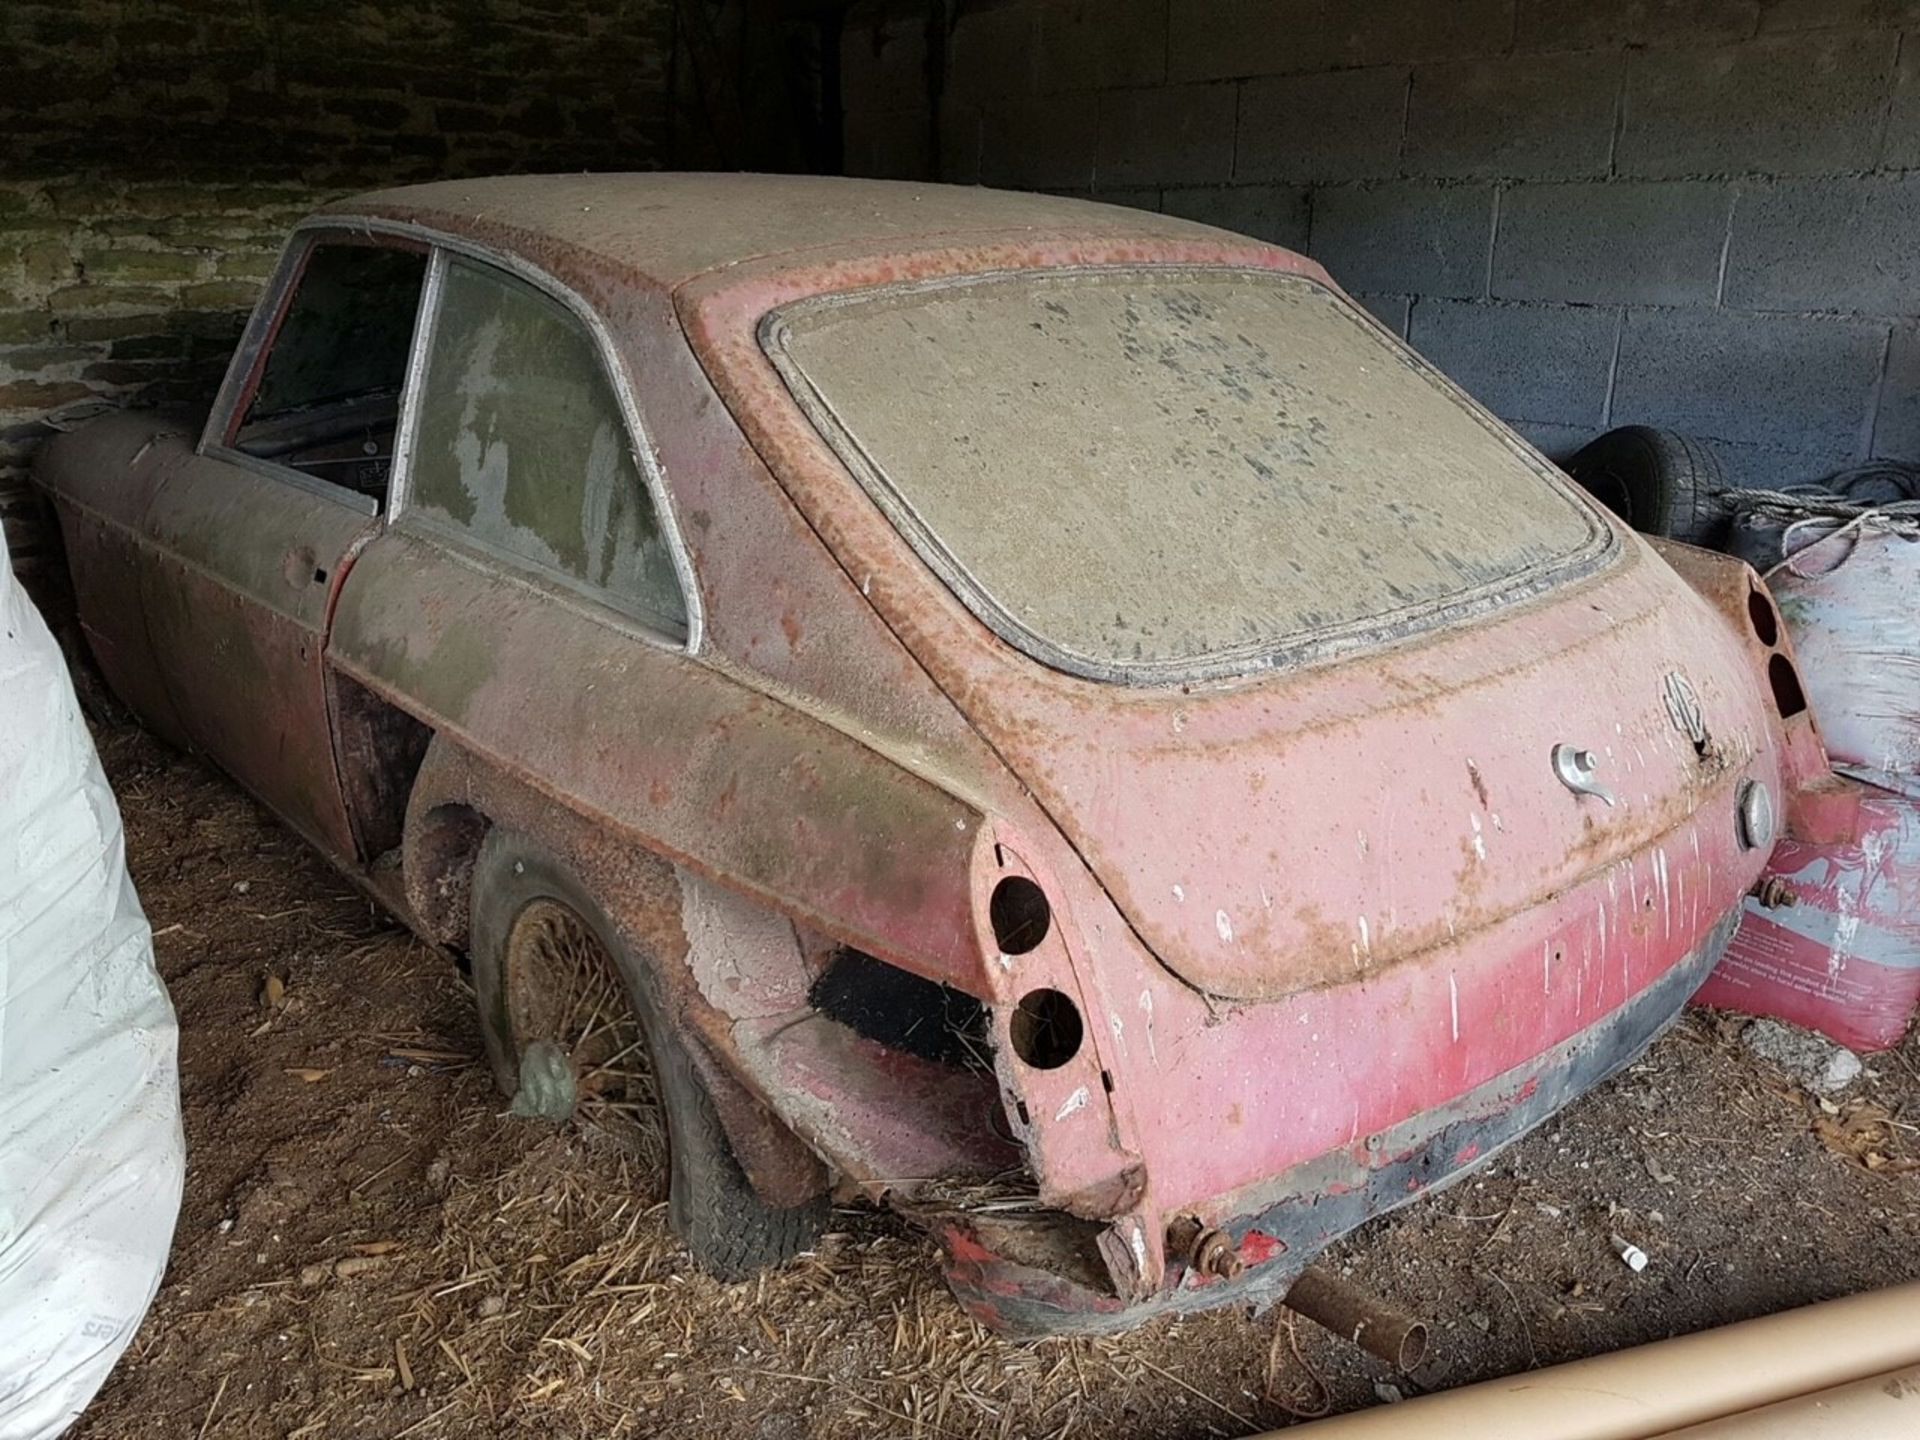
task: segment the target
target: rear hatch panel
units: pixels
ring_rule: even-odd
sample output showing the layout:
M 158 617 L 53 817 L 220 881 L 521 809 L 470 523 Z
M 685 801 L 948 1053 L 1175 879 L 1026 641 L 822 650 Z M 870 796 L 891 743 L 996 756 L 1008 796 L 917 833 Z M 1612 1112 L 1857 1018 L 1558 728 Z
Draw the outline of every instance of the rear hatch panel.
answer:
M 1764 747 L 1769 721 L 1744 655 L 1715 614 L 1638 546 L 1619 573 L 1474 627 L 1300 677 L 1103 707 L 1062 704 L 986 716 L 986 732 L 1065 834 L 1147 946 L 1183 979 L 1212 995 L 1254 1002 L 1366 976 L 1544 903 L 1596 872 L 1656 845 Z M 1664 926 L 1688 909 L 1687 890 L 1704 858 L 1690 850 L 1663 860 L 1648 898 Z M 1552 752 L 1560 744 L 1588 750 L 1611 800 L 1570 790 L 1556 774 Z M 1673 717 L 1672 694 L 1695 696 L 1707 730 L 1700 744 Z

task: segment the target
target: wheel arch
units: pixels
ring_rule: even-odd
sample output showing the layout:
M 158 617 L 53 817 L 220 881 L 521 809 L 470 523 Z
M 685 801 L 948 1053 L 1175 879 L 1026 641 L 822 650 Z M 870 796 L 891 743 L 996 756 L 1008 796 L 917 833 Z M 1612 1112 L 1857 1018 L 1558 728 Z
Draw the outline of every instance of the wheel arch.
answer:
M 441 732 L 431 741 L 409 798 L 403 843 L 403 872 L 408 903 L 430 938 L 455 948 L 466 949 L 475 863 L 490 831 L 505 828 L 546 849 L 575 875 L 642 962 L 652 966 L 670 1010 L 666 1017 L 690 1043 L 687 1047 L 744 1172 L 765 1201 L 778 1206 L 798 1205 L 820 1193 L 828 1180 L 824 1164 L 740 1078 L 731 1040 L 733 1018 L 708 1001 L 688 963 L 689 943 L 682 918 L 681 873 L 670 860 L 638 844 L 608 835 L 600 824 L 476 757 Z
M 480 849 L 493 822 L 483 797 L 478 804 L 471 790 L 468 756 L 441 733 L 431 739 L 407 799 L 402 836 L 402 871 L 407 902 L 418 924 L 432 941 L 465 952 L 469 943 L 472 876 Z

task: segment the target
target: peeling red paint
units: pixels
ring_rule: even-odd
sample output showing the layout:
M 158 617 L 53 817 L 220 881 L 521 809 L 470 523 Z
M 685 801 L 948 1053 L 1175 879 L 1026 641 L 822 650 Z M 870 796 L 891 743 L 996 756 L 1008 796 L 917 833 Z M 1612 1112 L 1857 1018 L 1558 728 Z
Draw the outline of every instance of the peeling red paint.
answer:
M 1240 1241 L 1239 1252 L 1243 1260 L 1249 1265 L 1263 1265 L 1286 1251 L 1288 1247 L 1284 1242 L 1275 1237 L 1267 1235 L 1257 1230 L 1250 1230 Z

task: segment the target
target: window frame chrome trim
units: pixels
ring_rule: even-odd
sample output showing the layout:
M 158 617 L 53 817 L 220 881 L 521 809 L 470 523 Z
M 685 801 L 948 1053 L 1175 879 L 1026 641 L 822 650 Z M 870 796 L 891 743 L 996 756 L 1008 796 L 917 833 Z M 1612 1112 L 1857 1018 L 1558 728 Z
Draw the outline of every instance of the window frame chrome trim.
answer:
M 265 479 L 276 481 L 371 518 L 379 518 L 379 506 L 372 496 L 290 467 L 216 443 L 202 445 L 200 453 L 206 458 L 237 467 Z
M 411 469 L 419 422 L 420 391 L 439 316 L 439 307 L 447 266 L 447 250 L 436 244 L 429 252 L 428 270 L 423 284 L 419 312 L 403 377 L 400 412 L 397 418 L 387 501 L 387 515 L 390 520 L 401 514 L 410 491 Z
M 284 310 L 309 257 L 328 230 L 352 234 L 365 227 L 308 220 L 295 227 L 283 248 L 271 279 L 254 306 L 216 394 L 194 452 L 202 457 L 237 467 L 261 478 L 277 481 L 360 514 L 378 518 L 382 512 L 378 502 L 365 493 L 230 446 L 225 440 L 237 418 L 235 413 L 258 363 L 266 352 L 271 329 Z M 428 287 L 423 282 L 415 313 L 412 345 L 418 339 Z M 388 506 L 390 512 L 399 452 L 397 426 L 395 449 L 389 472 Z M 411 347 L 409 369 L 403 376 L 401 398 L 403 415 L 411 376 Z M 430 275 L 433 251 L 426 252 Z
M 704 603 L 663 467 L 644 420 L 624 357 L 603 317 L 587 300 L 555 277 L 515 254 L 411 222 L 347 215 L 327 215 L 302 222 L 295 232 L 332 229 L 391 235 L 428 244 L 433 254 L 421 300 L 434 302 L 417 323 L 405 378 L 385 520 L 435 542 L 459 547 L 531 574 L 548 589 L 560 589 L 613 612 L 644 628 L 649 639 L 694 656 L 706 645 Z M 628 446 L 655 512 L 685 610 L 685 637 L 662 628 L 660 618 L 615 593 L 512 552 L 469 533 L 456 533 L 409 505 L 421 404 L 419 393 L 443 298 L 448 257 L 456 255 L 499 270 L 545 294 L 578 320 L 595 350 L 627 431 Z

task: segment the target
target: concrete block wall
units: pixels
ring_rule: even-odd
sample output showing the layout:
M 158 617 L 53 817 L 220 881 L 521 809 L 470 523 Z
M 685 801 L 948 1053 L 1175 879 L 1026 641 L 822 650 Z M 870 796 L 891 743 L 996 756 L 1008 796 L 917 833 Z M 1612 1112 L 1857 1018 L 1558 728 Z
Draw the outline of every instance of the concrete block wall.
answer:
M 282 0 L 3 0 L 0 12 L 0 364 L 0 518 L 25 572 L 45 559 L 48 538 L 24 474 L 44 436 L 105 405 L 205 401 L 290 225 L 322 199 L 363 188 L 454 175 L 550 169 L 655 167 L 666 159 L 671 0 L 630 0 L 615 8 L 574 0 L 467 0 L 455 5 L 334 6 Z
M 857 172 L 1048 189 L 1182 214 L 1308 251 L 1386 322 L 1551 453 L 1561 456 L 1612 424 L 1666 424 L 1710 439 L 1737 482 L 1781 484 L 1875 455 L 1920 456 L 1920 0 L 1020 0 L 929 9 L 918 0 L 857 7 L 843 32 L 847 167 Z

